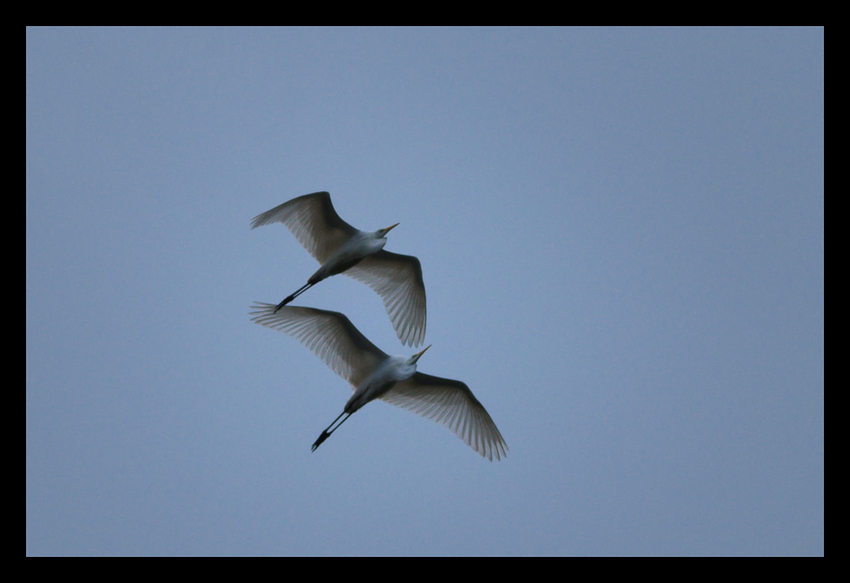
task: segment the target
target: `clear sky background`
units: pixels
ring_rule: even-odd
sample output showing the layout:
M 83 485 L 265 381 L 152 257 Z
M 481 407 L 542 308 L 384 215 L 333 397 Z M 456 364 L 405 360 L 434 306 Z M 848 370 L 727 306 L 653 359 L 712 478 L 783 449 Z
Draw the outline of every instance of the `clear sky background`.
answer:
M 261 555 L 820 555 L 824 549 L 824 29 L 28 29 L 26 48 L 26 554 Z M 466 382 L 490 412 L 511 450 L 502 462 L 487 462 L 441 425 L 378 401 L 361 410 L 313 454 L 309 447 L 350 397 L 349 386 L 297 341 L 248 320 L 252 301 L 277 302 L 306 282 L 318 265 L 282 224 L 250 230 L 251 218 L 293 197 L 328 189 L 342 218 L 368 231 L 400 222 L 385 248 L 421 259 L 428 300 L 427 351 L 418 370 Z M 378 295 L 352 279 L 339 275 L 306 292 L 294 304 L 342 311 L 373 342 L 390 354 L 413 354 L 397 340 Z

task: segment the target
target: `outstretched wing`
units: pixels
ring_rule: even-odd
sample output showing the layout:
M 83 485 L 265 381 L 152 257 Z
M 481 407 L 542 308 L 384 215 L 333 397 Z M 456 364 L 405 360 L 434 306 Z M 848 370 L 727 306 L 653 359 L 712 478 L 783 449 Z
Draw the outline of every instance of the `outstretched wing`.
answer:
M 459 381 L 437 377 L 417 372 L 410 379 L 397 383 L 391 390 L 379 398 L 393 405 L 407 409 L 446 426 L 475 451 L 492 461 L 494 455 L 498 461 L 506 455 L 507 446 L 497 427 L 482 404 L 478 401 L 465 383 Z
M 276 222 L 284 223 L 307 251 L 320 263 L 324 263 L 332 253 L 359 231 L 340 218 L 333 206 L 328 192 L 317 192 L 295 198 L 257 216 L 252 221 L 252 228 Z
M 356 388 L 387 356 L 356 329 L 346 316 L 338 312 L 302 307 L 284 306 L 275 311 L 277 305 L 255 302 L 250 313 L 254 322 L 285 333 L 297 339 L 321 359 L 326 365 Z
M 348 269 L 345 274 L 366 284 L 381 296 L 387 312 L 399 339 L 404 344 L 415 346 L 421 345 L 425 337 L 426 321 L 426 297 L 420 261 L 415 257 L 381 250 L 366 257 L 354 266 Z

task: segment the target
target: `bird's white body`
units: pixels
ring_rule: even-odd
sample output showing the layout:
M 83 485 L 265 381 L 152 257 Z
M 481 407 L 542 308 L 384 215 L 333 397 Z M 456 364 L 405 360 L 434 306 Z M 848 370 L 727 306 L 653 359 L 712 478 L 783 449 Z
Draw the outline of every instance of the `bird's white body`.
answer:
M 309 278 L 308 283 L 312 284 L 320 282 L 328 277 L 342 273 L 353 267 L 366 257 L 374 254 L 383 249 L 387 241 L 386 236 L 382 235 L 383 230 L 375 232 L 358 231 L 351 238 L 334 251 L 315 273 Z
M 405 381 L 412 377 L 416 371 L 416 361 L 424 350 L 413 357 L 389 356 L 372 371 L 367 378 L 362 381 L 344 407 L 344 412 L 353 413 L 369 402 L 379 398 L 391 390 L 399 382 Z

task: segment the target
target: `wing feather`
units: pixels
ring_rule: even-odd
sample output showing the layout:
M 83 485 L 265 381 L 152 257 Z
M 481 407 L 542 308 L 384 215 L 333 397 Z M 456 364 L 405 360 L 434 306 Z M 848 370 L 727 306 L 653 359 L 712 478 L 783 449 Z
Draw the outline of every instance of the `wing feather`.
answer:
M 425 290 L 420 261 L 415 257 L 381 250 L 364 258 L 357 264 L 343 273 L 366 284 L 380 296 L 398 337 L 402 343 L 411 346 L 419 346 L 424 341 L 427 315 Z
M 325 262 L 331 254 L 359 231 L 340 218 L 333 207 L 329 193 L 323 191 L 297 197 L 257 216 L 252 221 L 252 228 L 278 222 L 285 225 L 312 256 L 321 263 Z
M 253 321 L 259 324 L 285 333 L 295 338 L 320 358 L 326 365 L 356 388 L 387 356 L 356 329 L 346 316 L 338 312 L 303 307 L 283 306 L 275 313 L 276 305 L 264 303 L 255 302 L 250 313 Z
M 492 461 L 494 456 L 498 460 L 506 456 L 507 446 L 500 432 L 482 404 L 477 400 L 466 384 L 459 381 L 437 377 L 417 372 L 410 379 L 397 383 L 391 390 L 379 398 L 395 406 L 407 409 L 447 427 L 475 451 Z

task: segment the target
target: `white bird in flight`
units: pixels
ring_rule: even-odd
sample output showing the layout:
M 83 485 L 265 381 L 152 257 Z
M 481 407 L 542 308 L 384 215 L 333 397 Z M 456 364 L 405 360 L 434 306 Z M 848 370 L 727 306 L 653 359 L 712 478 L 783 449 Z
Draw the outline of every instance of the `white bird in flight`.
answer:
M 354 391 L 340 415 L 322 433 L 312 447 L 313 452 L 356 411 L 372 400 L 378 399 L 409 410 L 446 426 L 474 450 L 491 461 L 506 456 L 507 445 L 490 416 L 465 383 L 416 372 L 416 363 L 430 346 L 409 357 L 388 355 L 379 349 L 356 329 L 346 316 L 338 312 L 302 307 L 287 306 L 279 308 L 272 304 L 256 302 L 252 307 L 252 321 L 293 336 L 323 360 L 327 366 L 350 383 Z M 342 421 L 333 427 L 344 416 Z
M 279 310 L 312 286 L 330 276 L 343 273 L 366 284 L 379 294 L 401 343 L 417 347 L 424 341 L 426 322 L 426 297 L 420 262 L 416 257 L 385 251 L 386 234 L 399 223 L 373 232 L 360 231 L 341 219 L 334 209 L 328 192 L 317 192 L 295 198 L 255 217 L 252 221 L 252 228 L 276 222 L 286 225 L 308 252 L 321 263 L 321 267 L 309 278 L 307 283 L 276 306 Z

